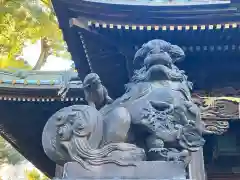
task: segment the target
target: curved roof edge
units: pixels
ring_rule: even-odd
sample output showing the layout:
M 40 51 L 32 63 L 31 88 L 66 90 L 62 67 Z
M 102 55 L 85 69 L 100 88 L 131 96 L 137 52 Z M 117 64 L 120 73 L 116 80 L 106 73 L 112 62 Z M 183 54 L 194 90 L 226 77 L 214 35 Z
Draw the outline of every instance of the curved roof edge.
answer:
M 238 22 L 240 15 L 235 4 L 228 3 L 216 3 L 194 4 L 190 3 L 183 5 L 179 6 L 173 5 L 164 5 L 164 3 L 150 2 L 129 1 L 125 0 L 115 2 L 103 0 L 104 1 L 92 0 L 54 0 L 57 5 L 64 7 L 63 11 L 69 11 L 70 15 L 67 19 L 74 17 L 79 17 L 84 18 L 88 20 L 95 21 L 101 21 L 120 24 L 122 23 L 131 24 L 180 24 L 203 24 L 201 23 L 212 24 Z M 60 22 L 63 20 L 59 15 L 65 12 L 58 12 L 57 15 Z M 56 11 L 58 9 L 54 6 Z
M 83 101 L 83 94 L 82 90 L 78 90 L 81 85 L 71 85 L 68 94 L 66 98 L 62 99 L 58 95 L 58 91 L 68 83 L 71 79 L 79 77 L 76 72 L 68 71 L 18 71 L 16 72 L 0 71 L 0 100 L 23 101 Z
M 78 77 L 78 73 L 71 71 L 27 71 L 19 70 L 15 72 L 11 72 L 2 70 L 0 70 L 0 87 L 12 87 L 19 88 L 17 87 L 26 88 L 44 88 L 46 89 L 60 86 L 71 79 L 71 78 Z

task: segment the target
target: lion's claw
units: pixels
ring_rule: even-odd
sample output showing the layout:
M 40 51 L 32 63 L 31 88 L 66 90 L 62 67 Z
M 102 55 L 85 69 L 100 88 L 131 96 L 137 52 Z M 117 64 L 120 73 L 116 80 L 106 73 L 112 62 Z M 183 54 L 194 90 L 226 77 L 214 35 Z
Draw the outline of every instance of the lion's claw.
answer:
M 163 152 L 165 150 L 162 148 L 152 148 L 148 151 L 150 152 L 154 152 L 156 153 L 159 152 Z

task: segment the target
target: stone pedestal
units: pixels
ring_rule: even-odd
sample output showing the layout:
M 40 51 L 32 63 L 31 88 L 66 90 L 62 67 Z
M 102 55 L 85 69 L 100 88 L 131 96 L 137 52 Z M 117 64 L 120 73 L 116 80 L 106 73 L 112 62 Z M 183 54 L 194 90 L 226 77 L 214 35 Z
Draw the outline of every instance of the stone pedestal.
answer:
M 189 165 L 189 175 L 190 179 L 199 180 L 206 180 L 205 170 L 204 165 L 203 148 L 200 148 L 200 150 L 196 152 L 193 152 L 191 156 L 192 157 L 191 161 Z
M 94 168 L 89 171 L 82 168 L 78 163 L 74 162 L 69 162 L 64 165 L 63 179 L 69 180 L 73 180 L 78 179 L 78 180 L 95 179 L 123 179 L 127 180 L 134 179 L 143 179 L 172 180 L 186 180 L 186 175 L 184 165 L 181 163 L 176 162 L 152 161 L 143 161 L 138 163 L 136 167 L 125 167 L 117 166 L 113 164 L 106 164 Z
M 55 177 L 60 178 L 63 176 L 63 167 L 57 164 L 56 163 L 55 173 Z

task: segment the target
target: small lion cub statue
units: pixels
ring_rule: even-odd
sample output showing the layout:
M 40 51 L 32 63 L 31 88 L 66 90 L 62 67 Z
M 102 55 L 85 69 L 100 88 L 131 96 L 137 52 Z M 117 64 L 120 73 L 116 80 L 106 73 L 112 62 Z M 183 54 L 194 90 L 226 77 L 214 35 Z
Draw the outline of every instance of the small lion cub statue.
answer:
M 113 102 L 112 98 L 108 95 L 108 92 L 104 85 L 102 83 L 99 76 L 95 73 L 89 73 L 85 78 L 83 83 L 83 87 L 85 98 L 85 99 L 88 103 L 89 106 L 94 107 L 99 110 L 102 107 L 107 104 L 109 104 Z

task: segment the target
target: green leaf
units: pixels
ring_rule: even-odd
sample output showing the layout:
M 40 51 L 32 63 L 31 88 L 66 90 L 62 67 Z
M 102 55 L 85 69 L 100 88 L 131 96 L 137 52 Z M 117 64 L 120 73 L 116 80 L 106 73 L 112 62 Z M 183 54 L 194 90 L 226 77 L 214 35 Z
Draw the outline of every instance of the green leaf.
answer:
M 20 162 L 21 162 L 26 159 L 16 150 L 6 141 L 0 136 L 0 162 L 1 164 L 5 163 L 12 164 L 14 165 L 19 163 Z
M 30 65 L 26 66 L 22 66 L 23 64 L 16 62 L 16 56 L 22 53 L 24 46 L 25 48 L 25 42 L 37 43 L 36 42 L 41 39 L 46 39 L 48 42 L 48 47 L 49 51 L 58 56 L 65 58 L 68 53 L 66 49 L 61 30 L 59 29 L 57 19 L 50 0 L 0 0 L 0 62 L 0 68 L 6 68 L 11 67 L 28 69 Z M 64 53 L 61 52 L 64 51 Z M 70 55 L 67 56 L 70 57 Z

